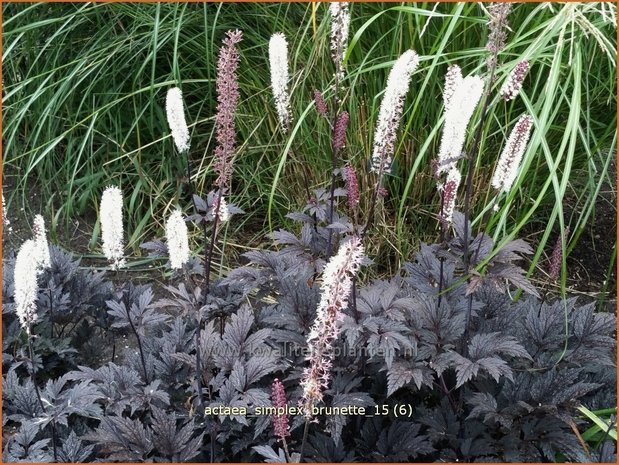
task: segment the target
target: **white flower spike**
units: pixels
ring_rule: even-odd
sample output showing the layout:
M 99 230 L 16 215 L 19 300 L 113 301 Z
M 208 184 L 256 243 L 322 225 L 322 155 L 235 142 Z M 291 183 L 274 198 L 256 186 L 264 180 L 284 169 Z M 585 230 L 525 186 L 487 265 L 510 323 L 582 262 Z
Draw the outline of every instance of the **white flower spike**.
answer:
M 176 210 L 171 214 L 166 223 L 166 234 L 169 256 L 172 269 L 181 269 L 186 262 L 188 261 L 190 253 L 188 241 L 188 231 L 186 223 L 180 210 Z
M 168 89 L 166 100 L 166 110 L 167 118 L 174 142 L 177 148 L 178 152 L 186 152 L 189 148 L 189 130 L 185 119 L 183 99 L 181 90 L 177 87 Z
M 110 186 L 104 192 L 101 199 L 100 208 L 100 218 L 102 238 L 103 243 L 102 248 L 107 259 L 111 262 L 114 269 L 118 269 L 125 265 L 124 254 L 123 231 L 123 198 L 121 190 L 118 187 Z
M 288 91 L 288 82 L 289 78 L 288 65 L 288 46 L 284 34 L 280 33 L 276 33 L 272 35 L 269 44 L 269 53 L 271 80 L 271 84 L 277 112 L 280 123 L 286 131 L 291 123 L 290 108 L 290 97 Z

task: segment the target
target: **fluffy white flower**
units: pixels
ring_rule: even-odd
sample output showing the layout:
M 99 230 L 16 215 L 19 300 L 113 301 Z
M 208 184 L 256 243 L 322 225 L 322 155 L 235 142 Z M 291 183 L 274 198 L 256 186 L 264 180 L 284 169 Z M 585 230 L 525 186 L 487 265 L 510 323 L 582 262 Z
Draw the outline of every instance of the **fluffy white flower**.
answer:
M 466 137 L 466 133 L 469 122 L 480 99 L 483 92 L 484 86 L 482 78 L 478 76 L 468 76 L 462 79 L 449 99 L 446 108 L 445 119 L 442 138 L 438 158 L 438 173 L 447 172 L 454 167 L 461 155 Z
M 494 188 L 503 192 L 508 192 L 511 188 L 517 176 L 522 158 L 525 152 L 526 148 L 531 132 L 533 120 L 529 115 L 525 114 L 520 117 L 511 133 L 498 161 L 491 183 Z
M 43 217 L 40 215 L 36 215 L 34 219 L 34 224 L 33 228 L 34 238 L 35 243 L 38 249 L 37 257 L 39 261 L 38 264 L 41 268 L 48 268 L 51 266 L 51 262 L 48 243 L 47 241 L 46 234 L 45 223 Z
M 289 77 L 288 66 L 288 48 L 285 36 L 281 33 L 276 33 L 271 36 L 269 44 L 269 53 L 271 80 L 271 85 L 279 120 L 284 129 L 288 128 L 291 120 L 290 113 L 290 98 L 288 92 L 288 81 Z
M 338 80 L 342 80 L 344 76 L 343 67 L 343 63 L 344 53 L 347 47 L 347 41 L 349 32 L 350 18 L 348 7 L 348 2 L 330 2 L 331 26 L 331 42 L 330 44 L 333 58 L 336 68 L 336 76 Z
M 219 222 L 222 223 L 227 222 L 230 218 L 231 217 L 229 208 L 223 196 L 219 199 L 219 203 L 218 214 Z
M 371 167 L 371 171 L 378 173 L 382 167 L 384 173 L 390 171 L 395 145 L 396 135 L 403 109 L 405 97 L 408 90 L 412 74 L 417 67 L 420 59 L 414 50 L 408 50 L 399 57 L 390 72 L 385 92 L 382 100 L 375 132 Z
M 185 118 L 183 100 L 181 91 L 177 86 L 168 90 L 166 98 L 166 110 L 167 118 L 174 142 L 179 152 L 183 152 L 189 149 L 189 132 Z
M 30 326 L 37 320 L 36 307 L 36 303 L 38 291 L 38 285 L 37 278 L 40 272 L 40 248 L 35 240 L 27 240 L 21 246 L 16 258 L 14 270 L 14 297 L 16 308 L 16 312 L 21 326 L 30 334 Z
M 3 226 L 10 231 L 13 229 L 10 226 L 10 222 L 6 214 L 6 204 L 4 196 L 2 192 L 2 218 Z
M 102 238 L 103 243 L 102 248 L 105 255 L 110 262 L 112 262 L 113 268 L 117 269 L 125 265 L 125 261 L 123 257 L 124 253 L 123 236 L 123 220 L 122 216 L 123 202 L 122 192 L 118 187 L 110 186 L 104 192 L 101 199 L 100 208 L 100 219 Z
M 170 215 L 166 224 L 166 235 L 170 261 L 172 269 L 181 269 L 186 262 L 188 261 L 190 253 L 188 241 L 188 232 L 186 223 L 180 210 L 176 210 Z
M 331 350 L 333 342 L 338 336 L 338 320 L 341 316 L 342 312 L 347 306 L 352 287 L 352 281 L 360 266 L 364 251 L 360 238 L 355 237 L 341 245 L 336 255 L 332 257 L 323 270 L 321 289 L 321 299 L 317 309 L 317 316 L 308 336 L 308 345 L 310 366 L 304 372 L 301 382 L 303 394 L 300 402 L 304 407 L 306 417 L 311 417 L 311 406 L 322 400 L 322 392 L 328 387 L 333 355 Z

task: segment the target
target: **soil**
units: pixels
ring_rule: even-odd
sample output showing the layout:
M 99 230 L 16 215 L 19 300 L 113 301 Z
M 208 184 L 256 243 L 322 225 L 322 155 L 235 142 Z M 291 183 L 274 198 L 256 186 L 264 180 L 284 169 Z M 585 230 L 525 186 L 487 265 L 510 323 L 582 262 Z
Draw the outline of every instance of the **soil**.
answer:
M 568 294 L 582 297 L 586 301 L 592 300 L 603 302 L 606 310 L 612 312 L 616 312 L 617 296 L 617 263 L 615 257 L 614 264 L 610 266 L 617 235 L 617 182 L 613 184 L 606 183 L 602 186 L 592 214 L 580 236 L 577 244 L 567 257 L 567 275 L 566 284 Z M 573 210 L 572 206 L 577 204 L 576 199 L 567 197 L 564 201 L 564 214 L 567 219 L 572 215 L 576 217 L 583 212 Z M 551 292 L 557 289 L 556 285 L 550 282 L 546 274 L 539 273 L 533 278 L 540 281 L 540 284 Z M 550 238 L 548 249 L 548 256 L 542 266 L 547 267 L 549 263 L 549 258 L 557 238 L 556 234 Z M 609 168 L 609 178 L 616 180 L 616 164 L 614 160 Z M 537 231 L 533 236 L 542 235 L 538 231 L 545 226 L 537 224 L 531 227 Z M 571 230 L 569 237 L 573 237 L 575 231 Z

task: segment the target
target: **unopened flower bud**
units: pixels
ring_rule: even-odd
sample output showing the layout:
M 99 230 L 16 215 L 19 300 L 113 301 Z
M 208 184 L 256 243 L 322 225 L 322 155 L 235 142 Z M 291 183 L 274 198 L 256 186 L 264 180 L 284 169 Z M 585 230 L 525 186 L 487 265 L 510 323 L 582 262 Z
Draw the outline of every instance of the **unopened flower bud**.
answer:
M 349 120 L 349 116 L 348 112 L 342 112 L 337 118 L 335 124 L 333 136 L 333 143 L 335 151 L 337 151 L 345 146 L 346 138 L 346 131 Z

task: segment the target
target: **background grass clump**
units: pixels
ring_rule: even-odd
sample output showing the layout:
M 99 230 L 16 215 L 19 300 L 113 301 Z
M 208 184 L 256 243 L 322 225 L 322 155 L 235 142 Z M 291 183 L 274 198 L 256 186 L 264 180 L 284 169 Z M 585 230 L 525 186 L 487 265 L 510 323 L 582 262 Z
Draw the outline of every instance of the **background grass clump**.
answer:
M 205 191 L 214 179 L 211 163 L 214 145 L 215 69 L 219 41 L 228 28 L 245 30 L 240 71 L 241 104 L 237 121 L 239 148 L 232 194 L 233 201 L 247 212 L 228 232 L 229 256 L 260 245 L 269 229 L 290 224 L 285 215 L 305 202 L 303 165 L 311 166 L 311 188 L 327 185 L 331 159 L 323 150 L 330 137 L 328 126 L 313 112 L 312 89 L 320 89 L 328 96 L 334 70 L 329 55 L 329 20 L 325 4 L 82 4 L 3 4 L 3 168 L 9 212 L 33 209 L 29 193 L 36 189 L 43 201 L 38 207 L 53 212 L 52 238 L 75 234 L 75 218 L 94 217 L 100 195 L 106 184 L 117 184 L 127 193 L 128 245 L 137 252 L 139 243 L 161 231 L 163 214 L 183 195 L 182 160 L 176 156 L 165 118 L 165 92 L 171 86 L 182 85 L 192 140 L 190 156 L 198 173 L 198 190 Z M 511 32 L 498 73 L 497 87 L 516 63 L 525 58 L 532 64 L 520 100 L 491 106 L 476 170 L 473 207 L 478 223 L 482 212 L 491 205 L 489 178 L 512 123 L 525 111 L 533 115 L 536 127 L 515 189 L 490 218 L 489 229 L 496 240 L 526 235 L 537 247 L 529 272 L 541 267 L 562 227 L 570 225 L 573 232 L 567 252 L 577 251 L 580 237 L 595 236 L 594 224 L 606 215 L 614 228 L 616 121 L 615 5 L 601 3 L 518 4 L 510 16 Z M 466 74 L 478 73 L 484 66 L 485 13 L 481 4 L 360 3 L 351 5 L 351 40 L 346 54 L 345 105 L 351 116 L 345 156 L 364 174 L 371 152 L 374 126 L 388 71 L 397 57 L 409 47 L 420 53 L 421 64 L 407 101 L 385 208 L 379 211 L 373 255 L 379 258 L 380 270 L 392 273 L 416 250 L 420 241 L 436 237 L 436 190 L 430 166 L 440 144 L 442 82 L 448 64 L 458 63 Z M 272 32 L 283 31 L 290 42 L 291 91 L 295 124 L 287 141 L 278 130 L 269 84 L 267 43 Z M 607 271 L 603 286 L 609 287 L 616 247 L 610 244 L 599 267 Z M 95 253 L 99 224 L 87 230 L 85 253 Z

